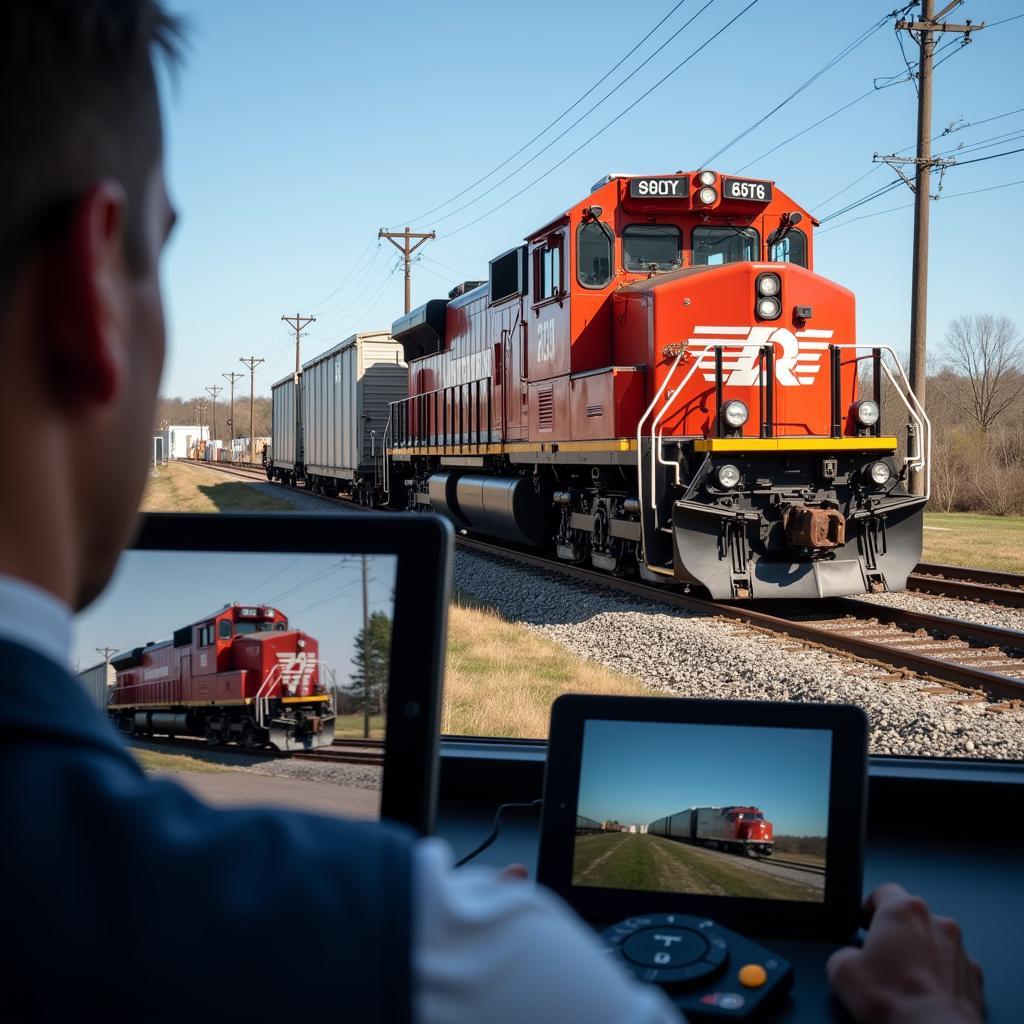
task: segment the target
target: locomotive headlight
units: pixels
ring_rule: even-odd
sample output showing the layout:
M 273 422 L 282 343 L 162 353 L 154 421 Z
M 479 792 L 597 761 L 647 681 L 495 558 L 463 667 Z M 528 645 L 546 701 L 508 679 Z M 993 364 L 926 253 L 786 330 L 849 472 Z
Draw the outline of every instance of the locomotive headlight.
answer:
M 306 645 L 306 642 L 304 638 L 299 638 L 296 644 L 299 649 L 304 649 Z
M 765 320 L 770 320 L 777 319 L 781 313 L 781 304 L 778 299 L 773 296 L 763 296 L 758 301 L 756 307 L 758 317 Z
M 892 472 L 890 466 L 884 462 L 880 461 L 872 464 L 868 467 L 868 475 L 872 483 L 880 487 L 884 486 L 892 479 Z
M 735 465 L 728 464 L 720 467 L 716 474 L 718 485 L 724 489 L 731 489 L 737 486 L 740 481 L 741 475 L 739 470 Z
M 781 285 L 779 277 L 775 274 L 767 273 L 759 276 L 757 280 L 757 291 L 760 296 L 777 296 L 781 289 Z
M 717 200 L 718 196 L 717 192 L 713 187 L 707 186 L 699 188 L 698 195 L 698 200 L 705 205 L 711 205 Z
M 857 421 L 861 426 L 870 427 L 876 424 L 879 418 L 879 408 L 878 404 L 870 400 L 856 402 L 853 411 Z
M 748 409 L 744 402 L 737 400 L 730 400 L 723 405 L 722 412 L 722 417 L 726 424 L 733 428 L 741 428 L 746 422 L 749 415 Z
M 716 176 L 714 172 L 707 170 L 705 170 L 698 173 L 697 180 L 700 186 L 712 186 L 715 184 Z

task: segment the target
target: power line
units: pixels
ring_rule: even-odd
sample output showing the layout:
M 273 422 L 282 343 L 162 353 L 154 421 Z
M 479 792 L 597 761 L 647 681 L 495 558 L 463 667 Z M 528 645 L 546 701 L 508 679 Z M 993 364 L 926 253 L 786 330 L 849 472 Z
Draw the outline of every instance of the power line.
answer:
M 1016 149 L 988 155 L 983 157 L 979 157 L 964 161 L 956 161 L 956 166 L 964 166 L 978 162 L 982 162 L 1022 152 L 1024 152 L 1024 147 Z
M 799 86 L 782 101 L 703 162 L 701 166 L 708 167 L 720 156 L 766 121 L 833 67 L 848 56 L 883 26 L 894 15 L 886 15 L 866 30 Z
M 644 67 L 717 0 L 706 0 L 705 4 L 687 21 L 639 65 L 599 100 L 534 154 L 508 174 L 471 200 L 435 219 L 438 223 L 447 219 L 472 206 L 494 191 L 532 163 L 556 144 L 574 129 Z
M 310 308 L 315 308 L 324 304 L 341 290 L 369 251 L 373 243 L 372 238 L 354 263 L 352 268 L 339 285 L 334 288 L 326 297 L 313 304 L 310 304 Z
M 526 143 L 486 174 L 450 198 L 431 209 L 414 217 L 405 219 L 411 223 L 422 220 L 460 198 L 504 167 L 538 140 L 604 82 L 636 52 L 687 0 L 679 0 L 654 26 L 642 39 L 596 82 L 573 103 Z M 674 34 L 667 42 L 675 38 Z
M 578 146 L 532 181 L 501 203 L 470 221 L 448 232 L 449 235 L 458 233 L 472 226 L 506 206 L 556 170 L 602 134 L 674 75 L 695 56 L 709 45 L 760 1 L 751 0 L 746 6 L 678 64 L 635 100 Z
M 1024 18 L 1024 12 L 998 21 L 988 23 L 988 27 L 993 27 L 1020 19 L 1020 18 Z
M 862 197 L 840 210 L 833 213 L 826 217 L 821 219 L 820 223 L 824 224 L 853 210 L 897 188 L 903 182 L 898 179 L 889 182 L 869 194 Z

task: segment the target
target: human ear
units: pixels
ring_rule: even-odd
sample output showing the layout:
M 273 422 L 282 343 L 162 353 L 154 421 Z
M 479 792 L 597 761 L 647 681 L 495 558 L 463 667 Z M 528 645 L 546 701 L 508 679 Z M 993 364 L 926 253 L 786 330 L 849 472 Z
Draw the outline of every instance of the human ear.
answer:
M 123 187 L 115 181 L 105 180 L 94 184 L 73 206 L 66 232 L 56 241 L 43 268 L 43 305 L 41 315 L 48 328 L 44 333 L 48 374 L 63 407 L 74 410 L 110 403 L 124 387 L 127 368 L 126 316 L 129 304 L 129 276 L 124 253 L 126 198 Z

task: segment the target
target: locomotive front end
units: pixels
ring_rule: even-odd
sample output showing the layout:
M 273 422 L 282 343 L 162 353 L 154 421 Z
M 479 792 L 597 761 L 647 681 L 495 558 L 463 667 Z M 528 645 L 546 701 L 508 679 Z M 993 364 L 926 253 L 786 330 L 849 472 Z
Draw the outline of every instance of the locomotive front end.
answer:
M 921 555 L 923 497 L 909 492 L 910 472 L 924 467 L 927 425 L 892 351 L 856 345 L 854 296 L 848 290 L 800 266 L 783 263 L 737 262 L 729 265 L 692 267 L 624 290 L 640 293 L 640 299 L 623 296 L 624 308 L 635 302 L 645 313 L 654 396 L 638 434 L 643 494 L 645 546 L 649 565 L 670 571 L 675 580 L 700 585 L 715 598 L 817 598 L 902 589 Z M 882 433 L 883 395 L 887 406 L 899 403 L 912 425 L 902 458 L 900 438 Z

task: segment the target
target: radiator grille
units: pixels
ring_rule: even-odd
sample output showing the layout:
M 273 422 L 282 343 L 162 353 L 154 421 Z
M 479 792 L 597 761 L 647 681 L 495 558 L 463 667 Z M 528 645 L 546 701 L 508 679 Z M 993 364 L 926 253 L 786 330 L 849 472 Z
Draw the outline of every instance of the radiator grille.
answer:
M 587 417 L 598 417 L 603 416 L 604 413 L 603 404 L 593 404 L 586 407 L 586 413 Z
M 554 404 L 553 399 L 553 391 L 551 386 L 538 390 L 538 429 L 542 431 L 549 431 L 553 429 Z

